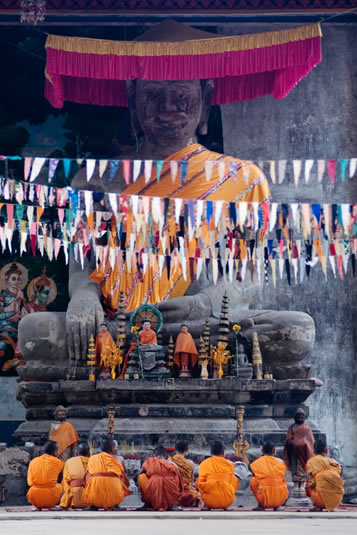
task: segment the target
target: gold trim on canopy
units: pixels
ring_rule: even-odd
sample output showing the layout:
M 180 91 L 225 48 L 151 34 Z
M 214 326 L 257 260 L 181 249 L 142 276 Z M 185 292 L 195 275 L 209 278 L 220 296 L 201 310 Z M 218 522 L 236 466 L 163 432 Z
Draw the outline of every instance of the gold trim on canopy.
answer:
M 135 56 L 139 57 L 154 56 L 204 55 L 247 50 L 284 44 L 289 42 L 309 39 L 322 36 L 320 22 L 315 24 L 300 26 L 292 29 L 236 36 L 227 36 L 176 42 L 130 41 L 117 41 L 52 35 L 48 35 L 46 42 L 46 48 L 51 48 L 68 52 L 123 56 Z

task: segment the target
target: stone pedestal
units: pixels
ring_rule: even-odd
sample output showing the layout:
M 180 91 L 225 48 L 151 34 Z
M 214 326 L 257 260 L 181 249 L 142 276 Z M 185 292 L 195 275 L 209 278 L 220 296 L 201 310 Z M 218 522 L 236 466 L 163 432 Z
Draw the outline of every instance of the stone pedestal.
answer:
M 302 406 L 309 413 L 303 403 L 315 390 L 314 380 L 246 380 L 228 377 L 220 380 L 182 379 L 152 380 L 112 380 L 91 382 L 87 380 L 32 381 L 23 379 L 19 385 L 18 398 L 26 408 L 26 420 L 14 433 L 15 444 L 24 444 L 27 440 L 39 444 L 46 440 L 50 423 L 53 418 L 53 411 L 56 405 L 62 404 L 68 408 L 68 419 L 76 428 L 81 439 L 91 439 L 96 447 L 107 432 L 106 405 L 111 404 L 116 406 L 115 432 L 119 442 L 134 443 L 135 450 L 144 457 L 159 443 L 173 448 L 177 439 L 187 439 L 190 445 L 190 451 L 198 460 L 209 453 L 210 443 L 217 438 L 225 443 L 228 455 L 233 452 L 232 446 L 236 436 L 236 409 L 238 405 L 245 405 L 244 436 L 252 448 L 257 448 L 266 440 L 272 440 L 277 447 L 283 444 L 288 427 L 291 423 L 297 406 Z M 29 377 L 29 371 L 24 368 L 22 378 Z M 314 432 L 318 435 L 318 431 L 310 421 Z

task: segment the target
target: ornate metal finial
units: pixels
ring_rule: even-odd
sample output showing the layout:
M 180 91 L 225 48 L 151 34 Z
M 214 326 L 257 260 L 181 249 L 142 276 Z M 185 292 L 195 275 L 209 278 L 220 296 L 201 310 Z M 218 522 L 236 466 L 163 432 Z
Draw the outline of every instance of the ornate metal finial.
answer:
M 252 357 L 254 377 L 255 379 L 262 380 L 263 378 L 263 364 L 262 357 L 259 344 L 257 332 L 253 332 L 252 337 L 253 344 L 252 353 Z
M 244 441 L 244 406 L 238 406 L 236 411 L 237 425 L 237 438 L 233 444 L 233 448 L 237 457 L 241 457 L 244 463 L 249 465 L 249 460 L 244 453 L 249 449 L 249 443 L 246 441 Z
M 125 308 L 126 310 L 125 302 L 125 298 L 124 291 L 121 290 L 119 296 L 119 302 L 116 316 L 118 321 L 116 340 L 117 347 L 123 350 L 126 342 L 126 321 Z
M 228 346 L 229 340 L 229 331 L 230 333 L 229 324 L 228 314 L 229 308 L 229 299 L 226 292 L 225 292 L 222 299 L 221 309 L 221 313 L 219 323 L 219 327 L 217 341 L 219 342 L 226 343 Z
M 96 365 L 96 351 L 94 339 L 93 334 L 92 334 L 90 338 L 89 346 L 88 351 L 88 356 L 87 365 L 91 367 L 90 368 L 89 381 L 95 381 L 94 365 L 95 367 Z
M 108 425 L 108 436 L 114 438 L 115 430 L 115 406 L 113 405 L 108 405 L 107 409 Z

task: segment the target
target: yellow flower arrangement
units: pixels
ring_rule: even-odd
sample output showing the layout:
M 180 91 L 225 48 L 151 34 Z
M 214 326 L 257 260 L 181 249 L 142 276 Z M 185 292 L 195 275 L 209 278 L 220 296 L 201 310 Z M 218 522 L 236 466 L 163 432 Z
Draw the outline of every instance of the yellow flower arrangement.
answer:
M 139 327 L 137 326 L 132 326 L 131 329 L 131 333 L 137 334 L 139 330 Z
M 233 331 L 236 333 L 237 333 L 241 330 L 241 326 L 237 324 L 236 323 L 233 327 Z

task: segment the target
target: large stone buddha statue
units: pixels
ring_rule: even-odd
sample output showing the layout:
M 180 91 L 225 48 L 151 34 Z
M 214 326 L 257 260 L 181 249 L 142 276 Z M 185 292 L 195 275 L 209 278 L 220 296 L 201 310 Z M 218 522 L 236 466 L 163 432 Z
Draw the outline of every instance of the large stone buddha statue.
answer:
M 88 185 L 84 172 L 77 175 L 72 182 L 73 188 L 141 195 L 230 201 L 237 200 L 264 202 L 269 196 L 269 188 L 265 177 L 258 167 L 251 165 L 248 185 L 243 176 L 244 161 L 209 151 L 197 142 L 196 133 L 206 134 L 213 89 L 213 80 L 159 81 L 135 80 L 127 83 L 127 91 L 133 131 L 137 139 L 143 139 L 134 152 L 124 158 L 139 159 L 164 160 L 159 183 L 156 179 L 156 169 L 152 170 L 152 177 L 148 182 L 143 175 L 133 184 L 128 186 L 119 174 L 110 182 L 109 173 L 100 178 L 96 173 Z M 196 342 L 201 334 L 205 320 L 210 317 L 212 335 L 217 330 L 222 297 L 226 291 L 230 298 L 230 320 L 242 326 L 242 332 L 249 339 L 252 332 L 257 331 L 265 364 L 272 366 L 298 365 L 310 352 L 314 342 L 315 331 L 313 319 L 305 313 L 289 311 L 251 310 L 249 306 L 257 291 L 256 286 L 235 281 L 231 283 L 222 278 L 214 286 L 211 276 L 205 274 L 192 284 L 182 288 L 181 295 L 156 304 L 164 317 L 163 340 L 165 344 L 170 334 L 175 337 L 180 331 L 181 324 L 185 323 Z M 88 262 L 83 272 L 80 265 L 71 258 L 69 272 L 69 286 L 70 302 L 66 313 L 53 313 L 43 312 L 30 315 L 21 320 L 19 328 L 19 344 L 26 360 L 47 362 L 53 358 L 65 362 L 68 358 L 78 361 L 86 361 L 89 338 L 103 321 L 103 310 L 100 299 L 101 291 L 98 283 L 88 278 L 95 266 Z M 195 39 L 212 35 L 174 23 L 175 33 L 170 25 L 165 36 L 165 25 L 149 30 L 143 40 L 172 40 Z M 190 163 L 183 186 L 179 177 L 173 182 L 170 175 L 169 160 L 186 161 Z M 208 184 L 205 175 L 205 160 L 212 161 L 212 179 Z M 218 167 L 223 160 L 226 170 L 223 178 L 219 173 Z M 183 39 L 180 33 L 183 26 Z

